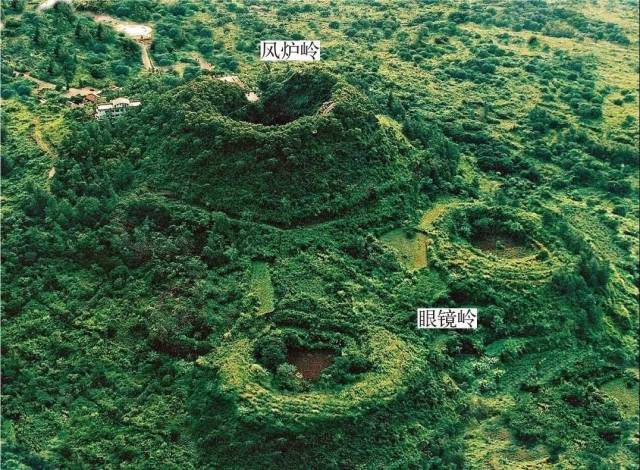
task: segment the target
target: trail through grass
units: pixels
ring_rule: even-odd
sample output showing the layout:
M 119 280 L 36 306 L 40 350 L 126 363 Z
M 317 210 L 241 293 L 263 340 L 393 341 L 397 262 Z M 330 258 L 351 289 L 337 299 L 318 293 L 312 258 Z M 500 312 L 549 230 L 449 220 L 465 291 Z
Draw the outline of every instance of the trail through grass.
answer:
M 274 291 L 269 270 L 268 263 L 264 262 L 254 262 L 251 275 L 251 290 L 257 297 L 259 302 L 257 314 L 261 315 L 272 312 L 275 308 L 274 297 Z

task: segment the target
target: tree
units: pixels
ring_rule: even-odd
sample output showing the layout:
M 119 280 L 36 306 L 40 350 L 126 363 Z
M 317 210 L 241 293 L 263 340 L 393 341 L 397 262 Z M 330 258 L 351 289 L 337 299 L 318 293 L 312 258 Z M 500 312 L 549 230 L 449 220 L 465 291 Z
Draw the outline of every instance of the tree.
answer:
M 600 260 L 592 253 L 584 252 L 580 257 L 578 268 L 580 274 L 588 286 L 597 291 L 604 291 L 606 288 L 610 277 L 611 269 L 608 263 Z
M 33 37 L 33 41 L 35 45 L 39 46 L 42 45 L 42 36 L 40 26 L 39 24 L 36 24 L 34 31 Z
M 280 365 L 286 362 L 286 347 L 283 340 L 279 335 L 270 334 L 265 336 L 259 340 L 256 349 L 256 354 L 260 362 L 266 367 L 274 371 L 277 370 Z
M 404 107 L 398 98 L 390 91 L 387 97 L 387 108 L 392 117 L 399 119 L 404 118 L 406 111 Z
M 26 186 L 27 197 L 23 203 L 23 210 L 28 216 L 37 217 L 43 216 L 50 196 L 46 191 L 39 186 L 36 186 L 33 182 L 29 181 Z
M 275 375 L 277 386 L 285 390 L 292 391 L 302 391 L 304 387 L 303 377 L 293 364 L 283 363 L 277 367 Z

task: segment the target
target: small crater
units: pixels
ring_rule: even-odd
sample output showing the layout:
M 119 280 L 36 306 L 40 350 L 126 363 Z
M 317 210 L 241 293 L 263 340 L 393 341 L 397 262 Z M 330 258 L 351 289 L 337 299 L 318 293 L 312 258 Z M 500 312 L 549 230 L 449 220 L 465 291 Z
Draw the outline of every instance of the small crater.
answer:
M 333 364 L 335 353 L 327 349 L 310 350 L 294 349 L 289 349 L 287 353 L 287 361 L 298 369 L 304 379 L 312 381 L 319 379 L 323 370 Z
M 296 73 L 283 82 L 277 82 L 264 85 L 260 91 L 261 100 L 250 100 L 250 104 L 239 118 L 249 122 L 270 126 L 286 124 L 304 116 L 319 114 L 328 114 L 336 104 L 331 101 L 332 89 L 336 82 L 335 78 L 321 73 L 313 75 L 309 73 L 305 74 Z
M 528 244 L 520 241 L 513 237 L 506 235 L 500 235 L 493 234 L 489 235 L 477 236 L 471 239 L 471 244 L 477 248 L 495 255 L 502 258 L 517 258 L 529 255 L 533 252 L 532 247 Z

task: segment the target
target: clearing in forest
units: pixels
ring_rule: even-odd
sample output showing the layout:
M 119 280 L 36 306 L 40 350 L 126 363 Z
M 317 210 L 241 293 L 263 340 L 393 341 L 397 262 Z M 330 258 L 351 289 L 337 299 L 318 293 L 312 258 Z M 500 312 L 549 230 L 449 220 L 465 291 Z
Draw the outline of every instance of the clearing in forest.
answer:
M 492 234 L 489 235 L 478 237 L 471 240 L 473 246 L 501 258 L 520 258 L 532 254 L 533 251 L 530 246 L 524 245 L 520 242 L 512 237 L 501 235 Z
M 272 312 L 275 308 L 274 301 L 274 291 L 269 270 L 268 263 L 264 262 L 254 262 L 253 264 L 251 276 L 251 292 L 255 294 L 258 299 L 258 309 L 257 313 L 261 315 Z
M 630 388 L 624 379 L 620 378 L 607 382 L 600 387 L 602 391 L 606 393 L 610 397 L 617 401 L 618 404 L 622 413 L 626 418 L 630 418 L 636 416 L 640 413 L 640 392 L 639 385 L 637 381 Z
M 408 231 L 404 229 L 396 229 L 387 233 L 381 237 L 381 241 L 396 252 L 399 262 L 406 268 L 411 271 L 422 269 L 427 266 L 427 253 L 426 253 L 428 241 L 426 235 L 413 231 Z

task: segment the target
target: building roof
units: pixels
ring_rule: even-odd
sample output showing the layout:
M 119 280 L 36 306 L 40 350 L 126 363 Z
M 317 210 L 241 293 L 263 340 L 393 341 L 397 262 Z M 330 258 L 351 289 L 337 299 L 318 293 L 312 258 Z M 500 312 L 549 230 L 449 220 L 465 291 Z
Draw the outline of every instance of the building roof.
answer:
M 222 81 L 231 83 L 236 84 L 243 88 L 246 86 L 238 77 L 238 76 L 233 75 L 230 75 L 226 76 L 218 77 L 218 79 Z
M 114 99 L 108 103 L 98 105 L 96 108 L 96 116 L 100 116 L 102 113 L 111 112 L 117 113 L 129 107 L 137 107 L 141 105 L 141 102 L 136 100 L 129 100 L 128 98 L 120 97 L 115 99 Z
M 111 101 L 111 103 L 115 106 L 122 104 L 130 104 L 130 100 L 128 98 L 120 97 L 121 98 L 116 98 Z

